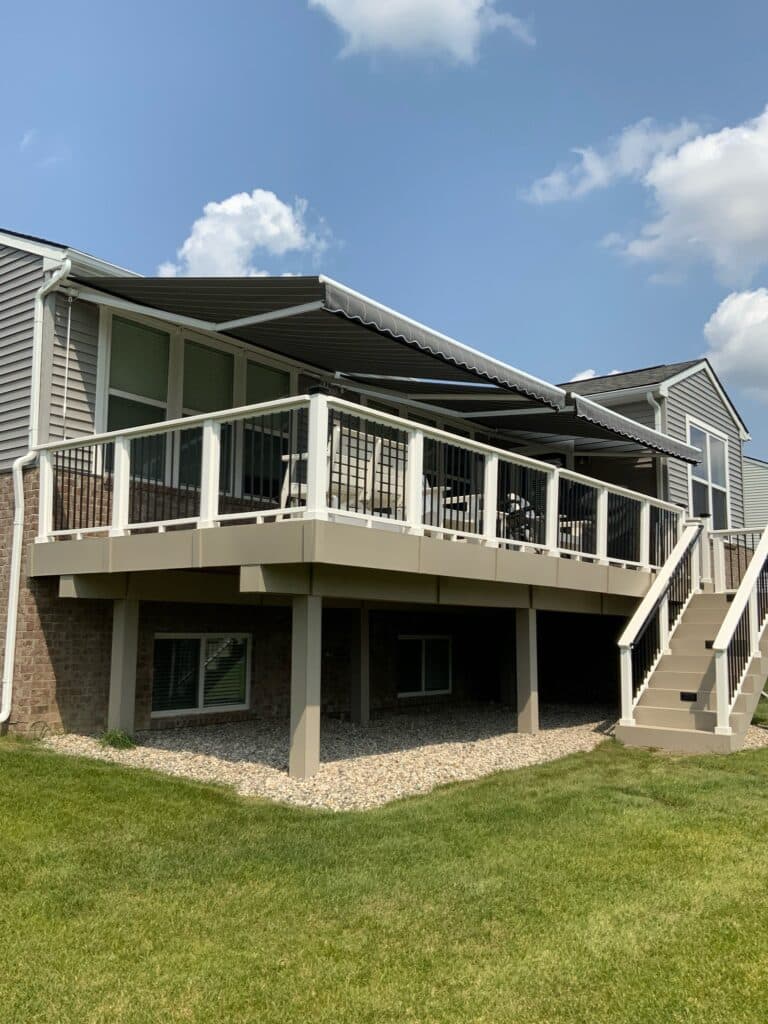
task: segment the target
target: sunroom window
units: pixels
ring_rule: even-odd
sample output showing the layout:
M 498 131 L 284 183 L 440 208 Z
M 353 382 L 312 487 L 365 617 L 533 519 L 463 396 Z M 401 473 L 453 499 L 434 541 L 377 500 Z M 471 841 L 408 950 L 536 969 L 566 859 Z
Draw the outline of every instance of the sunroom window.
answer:
M 233 404 L 234 358 L 232 354 L 213 347 L 186 340 L 184 348 L 183 399 L 183 415 L 193 415 L 230 409 Z M 199 486 L 201 466 L 202 429 L 198 427 L 183 431 L 180 438 L 179 483 L 186 486 Z M 221 430 L 220 480 L 222 489 L 226 488 L 231 472 L 233 425 L 224 423 Z
M 220 710 L 246 707 L 248 700 L 249 670 L 249 639 L 246 635 L 189 634 L 155 637 L 154 666 L 152 697 L 152 712 L 156 715 Z
M 728 522 L 727 441 L 718 435 L 691 423 L 689 427 L 689 442 L 702 451 L 702 461 L 691 468 L 691 511 L 694 516 L 705 514 L 711 514 L 711 525 L 713 529 L 727 529 Z
M 290 448 L 291 440 L 288 436 L 290 417 L 283 413 L 276 413 L 264 418 L 244 421 L 242 490 L 245 495 L 261 498 L 273 504 L 279 503 L 283 480 L 286 470 L 283 457 Z M 246 372 L 246 406 L 286 398 L 290 393 L 290 377 L 288 373 L 248 360 Z
M 109 388 L 107 418 L 107 430 L 118 430 L 160 422 L 166 419 L 170 338 L 168 334 L 142 324 L 114 317 L 112 323 L 109 369 Z M 165 471 L 165 437 L 144 439 L 134 453 L 135 474 L 148 479 L 161 479 Z

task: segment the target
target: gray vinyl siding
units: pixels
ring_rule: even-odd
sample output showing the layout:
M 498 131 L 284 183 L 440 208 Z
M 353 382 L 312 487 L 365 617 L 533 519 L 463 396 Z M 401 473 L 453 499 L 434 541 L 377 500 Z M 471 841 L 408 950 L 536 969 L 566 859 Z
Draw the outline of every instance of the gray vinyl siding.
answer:
M 609 406 L 616 412 L 651 429 L 656 429 L 655 410 L 646 399 L 639 399 L 631 402 L 617 404 L 604 400 L 602 404 Z
M 671 386 L 665 405 L 665 432 L 673 438 L 687 442 L 686 416 L 691 416 L 703 425 L 708 425 L 727 437 L 728 447 L 730 527 L 739 529 L 744 523 L 742 444 L 739 428 L 728 408 L 719 395 L 706 371 L 701 370 L 682 381 Z M 678 460 L 669 459 L 667 467 L 668 497 L 670 501 L 688 506 L 689 498 L 689 475 L 687 465 Z
M 63 422 L 66 368 L 66 406 L 67 436 L 72 437 L 95 432 L 99 315 L 98 306 L 78 300 L 73 300 L 71 310 L 69 361 L 68 369 L 66 364 L 68 309 L 68 301 L 66 295 L 56 294 L 55 299 L 54 322 L 54 334 L 49 413 L 49 440 L 55 440 L 64 437 Z
M 10 469 L 14 460 L 28 450 L 28 440 L 35 294 L 43 280 L 43 261 L 41 257 L 0 245 L 0 472 Z
M 768 463 L 746 457 L 743 462 L 744 480 L 744 527 L 765 527 L 768 523 Z

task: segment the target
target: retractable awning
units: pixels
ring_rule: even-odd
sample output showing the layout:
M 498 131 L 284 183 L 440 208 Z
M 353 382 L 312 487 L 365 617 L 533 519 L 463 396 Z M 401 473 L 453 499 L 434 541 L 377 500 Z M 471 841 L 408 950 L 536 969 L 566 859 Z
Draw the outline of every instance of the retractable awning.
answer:
M 192 278 L 90 277 L 76 284 L 83 299 L 111 296 L 117 308 L 131 308 L 198 328 L 216 331 L 323 371 L 352 379 L 376 381 L 376 385 L 400 394 L 412 391 L 455 389 L 453 400 L 438 403 L 461 416 L 472 412 L 479 385 L 485 385 L 499 402 L 479 410 L 490 414 L 486 426 L 565 438 L 584 437 L 697 462 L 699 451 L 462 344 L 329 279 L 318 277 Z

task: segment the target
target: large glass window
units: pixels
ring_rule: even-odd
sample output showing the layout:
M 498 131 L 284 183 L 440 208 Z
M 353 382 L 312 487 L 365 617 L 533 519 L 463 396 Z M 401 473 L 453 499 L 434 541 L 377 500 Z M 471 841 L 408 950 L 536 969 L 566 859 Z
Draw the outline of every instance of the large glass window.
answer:
M 243 635 L 192 634 L 175 636 L 160 636 L 155 639 L 152 708 L 153 714 L 164 714 L 246 707 L 248 699 L 249 663 L 249 638 Z
M 728 522 L 727 440 L 694 424 L 689 425 L 689 442 L 702 451 L 702 461 L 691 468 L 691 511 L 694 516 L 710 514 L 712 529 L 727 529 Z
M 452 685 L 452 673 L 451 638 L 447 636 L 400 636 L 398 639 L 397 680 L 399 696 L 414 696 L 451 693 Z
M 230 409 L 233 405 L 234 359 L 232 353 L 187 340 L 184 346 L 183 400 L 184 416 Z M 192 488 L 200 485 L 202 434 L 202 428 L 193 428 L 180 433 L 179 483 Z M 233 455 L 232 441 L 233 433 L 231 424 L 225 424 L 221 431 L 220 477 L 222 489 L 226 489 L 231 473 L 231 462 Z
M 246 377 L 246 405 L 250 405 L 286 397 L 290 394 L 290 375 L 286 372 L 275 369 L 249 360 L 247 364 Z

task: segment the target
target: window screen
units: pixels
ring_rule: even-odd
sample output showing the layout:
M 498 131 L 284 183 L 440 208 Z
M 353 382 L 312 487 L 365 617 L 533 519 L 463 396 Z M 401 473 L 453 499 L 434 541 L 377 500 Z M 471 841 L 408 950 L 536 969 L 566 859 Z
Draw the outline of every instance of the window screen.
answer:
M 290 378 L 289 373 L 265 366 L 249 360 L 247 364 L 246 379 L 246 404 L 249 405 L 274 400 L 288 396 L 290 392 Z
M 232 354 L 187 340 L 184 351 L 183 398 L 183 408 L 196 412 L 203 413 L 233 408 L 233 388 L 234 358 Z
M 112 323 L 109 380 L 111 388 L 165 403 L 167 398 L 169 351 L 169 335 L 156 329 L 114 316 Z

